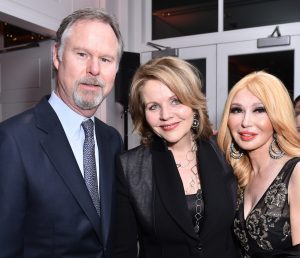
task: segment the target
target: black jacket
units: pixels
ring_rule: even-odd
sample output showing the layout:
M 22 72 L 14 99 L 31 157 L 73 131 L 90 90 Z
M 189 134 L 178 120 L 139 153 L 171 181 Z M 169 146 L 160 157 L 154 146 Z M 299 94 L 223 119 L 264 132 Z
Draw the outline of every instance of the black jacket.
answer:
M 138 257 L 157 258 L 186 258 L 193 257 L 222 258 L 233 258 L 237 257 L 232 231 L 232 224 L 234 216 L 236 192 L 236 182 L 231 169 L 224 160 L 214 141 L 207 142 L 202 140 L 198 142 L 200 174 L 205 210 L 204 223 L 199 236 L 194 233 L 191 215 L 188 210 L 182 183 L 172 154 L 161 139 L 157 139 L 150 147 L 140 146 L 121 155 L 117 169 L 117 200 L 113 257 L 128 258 Z M 139 243 L 137 249 L 137 238 Z
M 99 166 L 101 197 L 101 220 L 99 218 L 63 128 L 56 114 L 48 102 L 48 98 L 44 98 L 36 107 L 5 121 L 0 124 L 0 258 L 68 258 L 72 257 L 81 258 L 109 258 L 111 251 L 111 233 L 114 193 L 115 157 L 120 154 L 122 145 L 121 137 L 117 131 L 95 118 L 95 130 L 98 143 L 99 157 Z

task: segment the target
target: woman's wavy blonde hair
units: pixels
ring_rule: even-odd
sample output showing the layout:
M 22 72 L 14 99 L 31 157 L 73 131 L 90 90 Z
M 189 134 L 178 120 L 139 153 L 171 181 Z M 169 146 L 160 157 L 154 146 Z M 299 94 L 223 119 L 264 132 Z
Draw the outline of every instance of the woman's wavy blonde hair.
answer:
M 243 89 L 247 89 L 263 103 L 274 130 L 277 135 L 278 146 L 289 156 L 300 156 L 300 141 L 298 137 L 296 128 L 293 105 L 292 101 L 286 88 L 282 82 L 276 77 L 263 71 L 257 71 L 259 72 L 254 72 L 244 77 L 238 82 L 234 86 L 231 90 L 228 96 L 223 113 L 222 119 L 218 133 L 218 144 L 222 151 L 225 153 L 227 161 L 232 165 L 240 187 L 244 187 L 247 185 L 252 167 L 249 158 L 247 154 L 243 155 L 240 159 L 233 159 L 230 155 L 230 146 L 232 142 L 232 137 L 228 125 L 228 119 L 230 114 L 231 104 L 233 99 L 238 92 Z
M 152 80 L 157 80 L 164 84 L 175 94 L 182 104 L 191 107 L 198 116 L 200 124 L 197 130 L 195 132 L 195 138 L 209 139 L 212 134 L 212 130 L 208 115 L 205 95 L 201 92 L 202 86 L 200 76 L 198 70 L 192 65 L 186 61 L 175 57 L 162 57 L 160 58 L 152 59 L 145 64 L 140 66 L 135 73 L 131 86 L 129 98 L 129 109 L 132 119 L 134 128 L 141 136 L 141 143 L 147 145 L 152 142 L 154 134 L 151 128 L 146 121 L 144 103 L 141 94 L 141 90 L 147 81 Z

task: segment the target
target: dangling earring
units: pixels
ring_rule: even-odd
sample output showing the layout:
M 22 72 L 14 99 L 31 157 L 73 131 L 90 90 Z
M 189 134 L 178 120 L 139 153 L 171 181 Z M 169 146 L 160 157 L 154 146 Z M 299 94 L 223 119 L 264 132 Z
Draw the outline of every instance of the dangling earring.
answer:
M 231 158 L 235 159 L 239 159 L 245 154 L 241 151 L 240 151 L 235 147 L 233 142 L 231 142 L 230 147 L 230 154 Z
M 195 112 L 193 116 L 192 129 L 197 130 L 200 124 L 199 119 L 198 121 L 198 116 Z
M 273 136 L 273 139 L 270 145 L 269 150 L 269 154 L 272 159 L 279 159 L 284 156 L 285 152 L 281 150 L 279 146 L 277 141 L 277 137 L 275 133 Z

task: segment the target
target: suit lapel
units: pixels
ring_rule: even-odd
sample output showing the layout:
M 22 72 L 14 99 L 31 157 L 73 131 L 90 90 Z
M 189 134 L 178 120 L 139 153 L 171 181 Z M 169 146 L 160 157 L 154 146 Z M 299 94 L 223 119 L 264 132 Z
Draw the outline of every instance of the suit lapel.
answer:
M 66 136 L 57 116 L 49 104 L 46 98 L 44 98 L 35 109 L 35 114 L 38 128 L 45 132 L 41 137 L 40 141 L 43 148 L 56 170 L 63 180 L 91 222 L 95 230 L 100 241 L 102 242 L 100 219 L 93 204 L 81 173 Z
M 153 160 L 153 168 L 154 178 L 156 185 L 164 206 L 169 213 L 186 234 L 196 239 L 197 237 L 195 233 L 194 233 L 192 221 L 190 214 L 189 214 L 184 192 L 182 182 L 175 163 L 172 153 L 169 150 L 163 151 L 152 150 Z
M 200 141 L 198 158 L 199 160 L 200 178 L 202 186 L 202 191 L 205 205 L 204 206 L 204 212 L 205 212 L 202 231 L 201 229 L 200 234 L 200 238 L 205 239 L 207 235 L 211 233 L 212 228 L 215 228 L 216 221 L 224 221 L 224 212 L 226 213 L 227 210 L 234 209 L 234 207 L 228 207 L 228 199 L 230 196 L 224 194 L 229 192 L 226 185 L 224 177 L 224 168 L 221 163 L 221 162 L 213 148 L 209 142 L 204 141 Z

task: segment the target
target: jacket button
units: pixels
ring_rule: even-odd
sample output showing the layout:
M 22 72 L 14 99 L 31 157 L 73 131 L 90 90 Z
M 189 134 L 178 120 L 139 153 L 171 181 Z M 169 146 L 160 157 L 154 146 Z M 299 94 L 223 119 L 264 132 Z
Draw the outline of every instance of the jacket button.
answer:
M 199 243 L 197 246 L 197 250 L 200 251 L 202 251 L 203 247 L 202 244 Z

